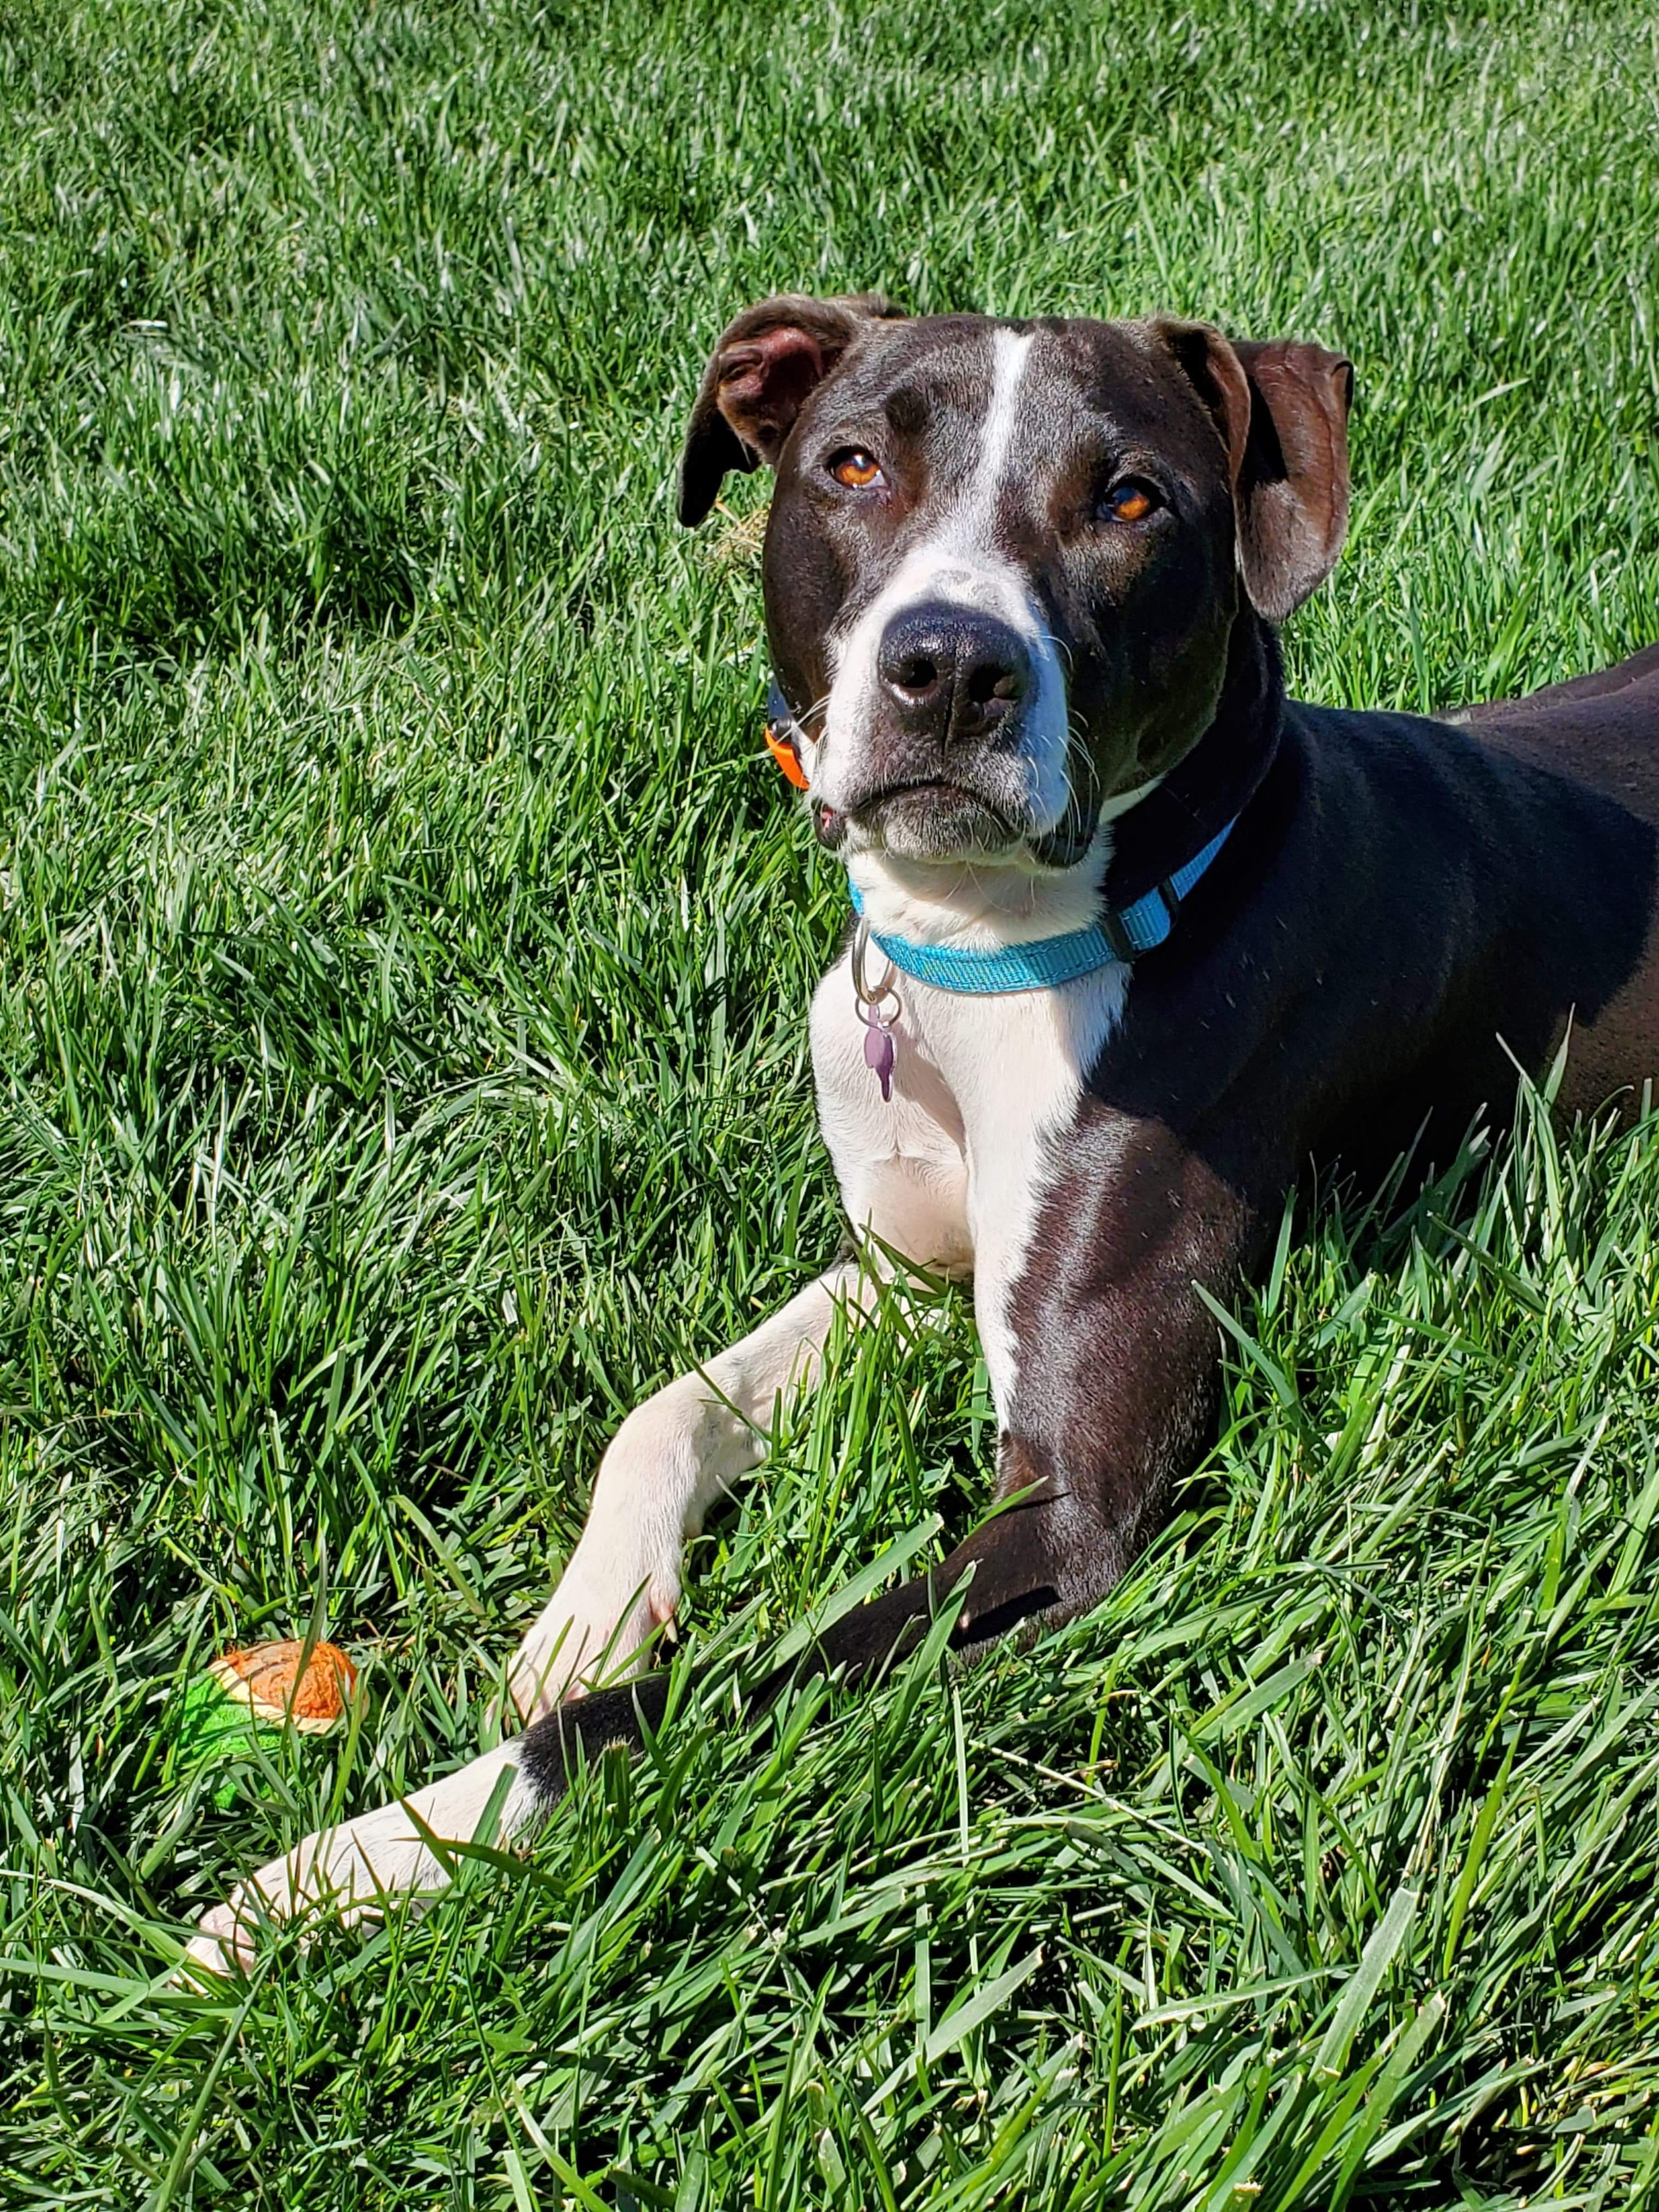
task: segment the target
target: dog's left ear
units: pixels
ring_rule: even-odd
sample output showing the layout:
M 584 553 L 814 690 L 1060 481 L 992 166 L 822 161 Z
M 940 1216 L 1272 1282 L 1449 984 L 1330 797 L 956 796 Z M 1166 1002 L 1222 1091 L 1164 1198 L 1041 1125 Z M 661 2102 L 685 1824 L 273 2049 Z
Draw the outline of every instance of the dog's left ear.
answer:
M 902 318 L 902 311 L 876 294 L 825 298 L 782 295 L 750 307 L 726 328 L 708 366 L 690 417 L 680 467 L 678 514 L 682 524 L 694 526 L 708 515 L 728 470 L 752 471 L 763 461 L 774 466 L 807 396 L 836 368 L 852 343 L 872 321 Z
M 1163 322 L 1155 325 L 1207 405 L 1227 449 L 1235 502 L 1238 568 L 1247 594 L 1257 611 L 1280 623 L 1329 575 L 1341 549 L 1350 510 L 1347 422 L 1353 391 L 1352 365 L 1340 355 L 1310 343 L 1292 341 L 1231 342 L 1207 325 Z

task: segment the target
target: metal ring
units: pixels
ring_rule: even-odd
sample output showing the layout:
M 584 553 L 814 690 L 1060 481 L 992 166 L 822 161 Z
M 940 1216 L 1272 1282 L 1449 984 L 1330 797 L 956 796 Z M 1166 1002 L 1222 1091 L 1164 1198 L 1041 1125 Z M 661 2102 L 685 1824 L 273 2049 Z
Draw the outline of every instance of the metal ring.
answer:
M 884 1027 L 902 1018 L 902 1003 L 893 984 L 897 969 L 890 958 L 885 975 L 872 989 L 866 980 L 865 961 L 872 934 L 867 920 L 860 917 L 855 933 L 851 952 L 851 972 L 855 997 L 861 1012 L 867 1008 L 866 1023 L 873 1016 Z M 885 1000 L 891 1000 L 892 1011 L 890 1016 L 875 1012 Z

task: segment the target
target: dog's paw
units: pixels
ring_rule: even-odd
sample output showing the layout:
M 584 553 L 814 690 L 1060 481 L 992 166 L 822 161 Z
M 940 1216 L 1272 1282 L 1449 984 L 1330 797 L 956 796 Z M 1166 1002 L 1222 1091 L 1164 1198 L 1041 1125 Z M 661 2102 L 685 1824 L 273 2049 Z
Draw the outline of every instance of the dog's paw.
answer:
M 362 1916 L 386 1888 L 402 1887 L 411 1879 L 415 1855 L 406 1819 L 399 1820 L 401 1850 L 381 1850 L 380 1869 L 358 1845 L 352 1824 L 310 1835 L 284 1859 L 270 1863 L 235 1887 L 228 1899 L 204 1913 L 172 1976 L 176 1984 L 201 1984 L 207 1976 L 228 1977 L 252 1971 L 258 1936 L 322 1903 L 331 1904 L 345 1925 Z
M 172 1973 L 172 1980 L 181 1986 L 201 1985 L 208 1977 L 222 1978 L 249 1972 L 254 1961 L 251 1931 L 231 1903 L 225 1903 L 204 1914 Z
M 654 1567 L 628 1549 L 605 1557 L 584 1537 L 573 1555 L 551 1600 L 522 1642 L 508 1672 L 508 1693 L 526 1723 L 550 1710 L 564 1698 L 580 1696 L 599 1683 L 621 1680 L 640 1671 L 656 1636 L 672 1619 L 679 1597 L 678 1561 L 659 1561 Z
M 464 1845 L 478 1838 L 495 1808 L 491 1841 L 512 1843 L 533 1816 L 539 1801 L 517 1770 L 518 1746 L 501 1745 L 410 1796 L 308 1836 L 283 1858 L 270 1862 L 234 1887 L 229 1898 L 204 1914 L 173 1975 L 180 1984 L 249 1969 L 258 1931 L 322 1909 L 343 1926 L 380 1914 L 396 1896 L 428 1896 L 445 1887 L 451 1869 L 444 1843 Z
M 264 1869 L 249 1881 L 237 1884 L 228 1899 L 203 1914 L 170 1978 L 176 1985 L 201 1989 L 210 1985 L 210 1978 L 228 1978 L 250 1974 L 255 1962 L 257 1937 L 290 1916 L 303 1903 L 292 1880 L 293 1863 L 276 1863 Z M 313 1836 L 301 1848 L 317 1849 L 325 1839 Z

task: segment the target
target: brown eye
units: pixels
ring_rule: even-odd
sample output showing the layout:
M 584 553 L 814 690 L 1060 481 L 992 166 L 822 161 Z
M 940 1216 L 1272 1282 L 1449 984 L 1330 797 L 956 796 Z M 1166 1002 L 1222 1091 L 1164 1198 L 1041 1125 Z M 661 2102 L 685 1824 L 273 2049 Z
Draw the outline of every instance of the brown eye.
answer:
M 856 489 L 867 488 L 883 480 L 879 465 L 867 451 L 860 448 L 844 449 L 833 456 L 829 465 L 830 471 L 835 480 L 847 488 Z
M 1138 480 L 1126 479 L 1111 489 L 1101 503 L 1100 512 L 1107 520 L 1123 524 L 1135 524 L 1146 519 L 1158 503 L 1158 496 L 1151 487 Z

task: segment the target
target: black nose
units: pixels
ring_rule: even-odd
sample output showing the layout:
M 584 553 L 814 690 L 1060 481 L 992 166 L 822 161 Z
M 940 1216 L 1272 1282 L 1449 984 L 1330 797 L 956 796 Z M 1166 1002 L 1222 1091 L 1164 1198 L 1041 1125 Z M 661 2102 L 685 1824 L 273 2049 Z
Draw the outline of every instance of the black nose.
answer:
M 984 738 L 1018 711 L 1031 690 L 1030 654 L 1016 631 L 994 617 L 942 604 L 910 609 L 890 622 L 882 639 L 878 664 L 880 680 L 908 730 L 949 744 Z

